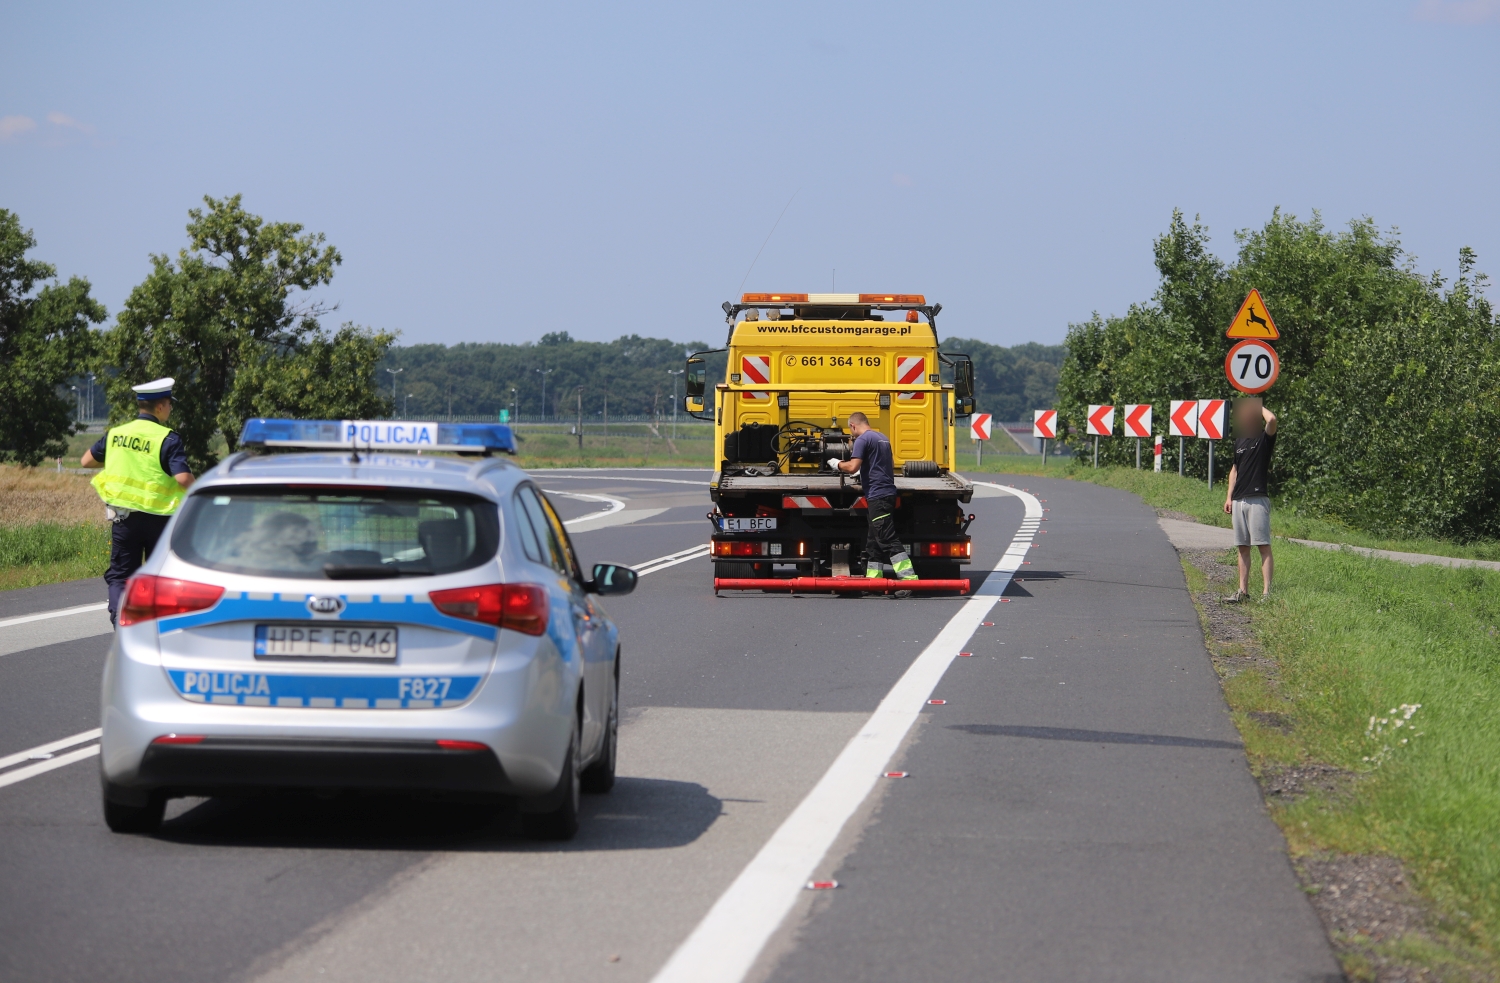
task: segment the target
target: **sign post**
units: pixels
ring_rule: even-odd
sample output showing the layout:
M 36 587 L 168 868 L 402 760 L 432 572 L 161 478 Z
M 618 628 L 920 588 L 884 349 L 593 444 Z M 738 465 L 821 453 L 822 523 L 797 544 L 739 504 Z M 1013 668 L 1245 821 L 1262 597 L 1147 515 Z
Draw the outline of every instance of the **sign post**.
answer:
M 1197 436 L 1197 422 L 1198 400 L 1172 400 L 1170 404 L 1169 433 L 1179 438 L 1179 476 L 1185 476 L 1185 438 Z
M 982 441 L 990 439 L 992 428 L 992 415 L 985 413 L 976 413 L 971 416 L 971 432 L 973 436 L 976 450 L 976 468 L 982 464 Z
M 1152 404 L 1127 404 L 1125 408 L 1124 427 L 1126 434 L 1136 438 L 1136 469 L 1140 469 L 1141 463 L 1141 441 L 1151 435 L 1152 423 Z
M 1088 405 L 1087 425 L 1087 432 L 1094 437 L 1093 448 L 1093 467 L 1098 468 L 1098 436 L 1112 436 L 1115 407 L 1111 405 L 1092 404 Z
M 1227 401 L 1220 399 L 1199 399 L 1198 404 L 1197 421 L 1199 438 L 1208 440 L 1208 488 L 1212 490 L 1214 475 L 1214 442 L 1223 438 L 1226 429 L 1225 422 Z
M 1042 450 L 1042 461 L 1044 468 L 1046 463 L 1048 447 L 1048 440 L 1056 437 L 1056 410 L 1050 409 L 1034 410 L 1033 436 L 1041 440 Z

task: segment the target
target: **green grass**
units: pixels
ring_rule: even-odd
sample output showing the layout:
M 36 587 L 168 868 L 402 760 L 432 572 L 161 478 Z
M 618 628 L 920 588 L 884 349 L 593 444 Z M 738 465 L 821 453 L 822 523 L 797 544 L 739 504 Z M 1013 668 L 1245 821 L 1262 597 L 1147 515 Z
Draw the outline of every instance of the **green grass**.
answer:
M 1096 469 L 1078 458 L 1049 458 L 1045 469 L 1039 456 L 986 458 L 983 467 L 975 470 L 971 456 L 967 463 L 959 459 L 960 471 L 1033 475 L 1088 481 L 1133 492 L 1153 507 L 1183 512 L 1203 523 L 1228 528 L 1231 518 L 1222 511 L 1226 490 L 1221 480 L 1209 491 L 1206 481 L 1179 477 L 1175 473 L 1107 466 Z M 1416 537 L 1394 537 L 1351 527 L 1299 511 L 1295 504 L 1273 498 L 1272 529 L 1274 536 L 1426 554 L 1500 561 L 1500 541 L 1483 541 L 1460 544 L 1448 541 Z
M 102 575 L 108 563 L 110 544 L 110 527 L 90 524 L 68 525 L 42 523 L 0 528 L 0 589 L 11 589 Z
M 1500 968 L 1500 669 L 1500 574 L 1482 570 L 1409 565 L 1290 545 L 1278 549 L 1274 601 L 1249 609 L 1266 654 L 1277 663 L 1278 681 L 1251 670 L 1226 680 L 1225 690 L 1255 768 L 1309 761 L 1332 764 L 1358 775 L 1345 794 L 1313 795 L 1288 807 L 1272 807 L 1294 852 L 1329 850 L 1357 854 L 1389 854 L 1404 860 L 1419 892 L 1433 903 L 1440 918 L 1437 934 L 1455 946 L 1448 955 L 1479 960 L 1491 974 Z M 1246 714 L 1258 710 L 1288 714 L 1295 725 L 1289 734 L 1260 725 Z M 1394 726 L 1403 705 L 1420 705 L 1403 727 Z

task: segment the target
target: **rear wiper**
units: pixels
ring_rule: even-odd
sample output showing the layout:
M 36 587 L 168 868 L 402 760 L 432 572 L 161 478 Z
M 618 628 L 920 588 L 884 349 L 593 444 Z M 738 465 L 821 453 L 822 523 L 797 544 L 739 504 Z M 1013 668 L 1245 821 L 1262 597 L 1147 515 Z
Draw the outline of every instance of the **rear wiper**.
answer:
M 401 576 L 401 571 L 392 565 L 378 564 L 342 564 L 328 563 L 323 565 L 323 572 L 326 578 L 333 580 L 387 579 Z

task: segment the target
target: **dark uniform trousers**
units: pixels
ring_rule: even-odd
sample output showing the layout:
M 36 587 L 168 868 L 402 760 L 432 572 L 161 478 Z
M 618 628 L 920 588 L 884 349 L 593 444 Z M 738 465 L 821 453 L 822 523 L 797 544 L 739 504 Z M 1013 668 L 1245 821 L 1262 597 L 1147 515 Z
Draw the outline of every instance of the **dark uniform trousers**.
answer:
M 110 561 L 105 576 L 109 594 L 108 609 L 113 624 L 116 620 L 121 598 L 128 578 L 136 572 L 154 549 L 170 516 L 134 511 L 121 521 L 112 525 L 112 537 Z
M 868 566 L 891 565 L 893 556 L 904 552 L 904 547 L 896 531 L 893 515 L 896 505 L 896 497 L 867 498 L 868 535 L 866 549 Z

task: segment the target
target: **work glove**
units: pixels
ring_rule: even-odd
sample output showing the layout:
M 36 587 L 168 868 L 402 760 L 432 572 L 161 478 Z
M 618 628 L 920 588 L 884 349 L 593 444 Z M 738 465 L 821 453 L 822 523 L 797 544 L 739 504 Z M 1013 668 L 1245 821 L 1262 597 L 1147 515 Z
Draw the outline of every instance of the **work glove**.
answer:
M 831 470 L 839 470 L 840 460 L 836 458 L 831 458 L 826 462 Z

